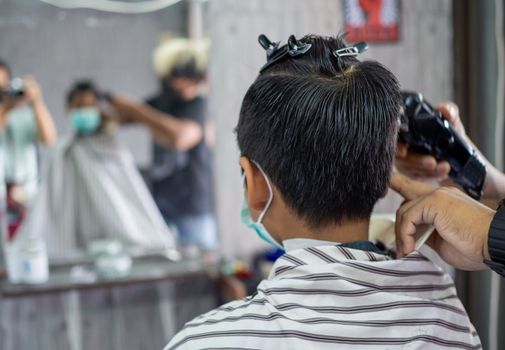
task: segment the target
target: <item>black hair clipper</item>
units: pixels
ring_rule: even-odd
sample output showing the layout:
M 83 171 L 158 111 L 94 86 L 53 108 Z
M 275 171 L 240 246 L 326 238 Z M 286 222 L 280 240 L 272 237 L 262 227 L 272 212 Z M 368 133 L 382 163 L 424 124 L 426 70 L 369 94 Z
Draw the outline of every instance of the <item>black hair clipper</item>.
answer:
M 408 145 L 413 151 L 424 154 L 429 154 L 440 160 L 448 161 L 451 168 L 449 177 L 459 185 L 472 197 L 477 200 L 481 198 L 486 174 L 485 165 L 474 149 L 467 144 L 452 128 L 447 120 L 427 102 L 423 98 L 422 93 L 402 91 L 403 109 L 400 119 L 399 141 Z

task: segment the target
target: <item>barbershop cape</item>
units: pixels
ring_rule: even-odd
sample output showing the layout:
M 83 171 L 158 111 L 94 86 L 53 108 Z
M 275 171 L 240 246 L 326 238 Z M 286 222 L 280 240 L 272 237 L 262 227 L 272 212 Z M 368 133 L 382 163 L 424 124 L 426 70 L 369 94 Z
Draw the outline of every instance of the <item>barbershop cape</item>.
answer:
M 316 243 L 289 250 L 274 263 L 269 277 L 261 282 L 254 294 L 241 300 L 231 302 L 192 320 L 170 342 L 164 350 L 209 349 L 267 349 L 284 350 L 301 349 L 305 350 L 340 349 L 366 350 L 379 349 L 428 349 L 432 350 L 463 349 L 482 349 L 479 338 L 458 297 L 451 277 L 423 255 L 416 252 L 397 260 L 376 252 L 346 248 L 337 244 Z
M 113 134 L 100 133 L 95 135 L 81 136 L 74 135 L 60 142 L 50 154 L 37 196 L 30 207 L 28 216 L 15 239 L 19 241 L 28 236 L 45 238 L 49 257 L 53 260 L 69 258 L 83 253 L 92 240 L 106 238 L 119 240 L 127 250 L 153 250 L 158 251 L 175 247 L 173 235 L 165 223 L 134 163 L 132 156 Z

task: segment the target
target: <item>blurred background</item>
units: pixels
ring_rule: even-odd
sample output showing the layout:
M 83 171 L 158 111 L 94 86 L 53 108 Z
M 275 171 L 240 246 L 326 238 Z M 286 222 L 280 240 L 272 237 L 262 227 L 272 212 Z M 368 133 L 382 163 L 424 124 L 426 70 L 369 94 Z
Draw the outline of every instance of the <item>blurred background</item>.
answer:
M 155 95 L 160 88 L 160 77 L 153 67 L 153 53 L 160 44 L 174 38 L 188 38 L 209 43 L 205 79 L 199 81 L 199 92 L 207 101 L 204 124 L 212 202 L 206 213 L 214 218 L 219 245 L 207 251 L 189 244 L 177 253 L 178 243 L 166 242 L 168 252 L 125 254 L 137 257 L 127 275 L 108 280 L 99 274 L 96 258 L 88 260 L 90 250 L 103 249 L 120 265 L 119 252 L 142 239 L 123 239 L 120 233 L 110 236 L 101 231 L 85 242 L 73 243 L 89 253 L 52 259 L 51 253 L 60 249 L 49 247 L 50 278 L 42 284 L 19 284 L 5 281 L 0 284 L 0 349 L 142 349 L 161 348 L 184 322 L 224 301 L 237 297 L 250 290 L 275 256 L 259 238 L 240 223 L 240 208 L 243 192 L 234 131 L 243 95 L 265 61 L 265 53 L 256 39 L 262 32 L 275 41 L 286 41 L 290 33 L 298 37 L 305 34 L 334 35 L 348 31 L 350 41 L 367 40 L 370 49 L 361 58 L 378 60 L 394 72 L 404 89 L 419 91 L 433 104 L 449 100 L 457 102 L 469 135 L 490 160 L 503 170 L 504 68 L 504 0 L 382 0 L 389 11 L 381 30 L 369 31 L 363 23 L 363 4 L 356 0 L 282 0 L 80 1 L 0 0 L 0 58 L 10 66 L 12 78 L 32 75 L 38 83 L 60 140 L 73 133 L 66 94 L 77 80 L 91 80 L 102 93 L 123 96 L 137 104 Z M 467 273 L 451 270 L 463 301 L 486 349 L 505 348 L 505 333 L 497 331 L 505 326 L 504 284 L 499 277 L 488 272 Z M 149 189 L 153 188 L 152 170 L 155 166 L 152 125 L 143 122 L 123 123 L 113 132 L 139 174 L 120 176 L 125 192 L 141 178 Z M 41 182 L 50 169 L 64 176 L 68 176 L 68 168 L 56 169 L 52 147 L 40 145 L 37 150 Z M 394 212 L 402 199 L 390 193 L 376 208 L 376 212 Z M 140 212 L 159 214 L 141 188 L 137 207 Z M 165 219 L 168 227 L 166 234 L 177 238 L 178 224 Z M 68 201 L 58 201 L 50 210 L 64 212 Z M 112 170 L 109 175 L 131 168 L 129 163 Z M 42 200 L 35 200 L 42 214 L 47 207 Z M 97 212 L 108 213 L 109 207 L 92 204 L 98 207 Z M 94 211 L 88 208 L 89 222 L 94 220 Z M 141 227 L 155 227 L 157 218 Z M 48 236 L 58 228 L 46 226 Z M 46 200 L 57 197 L 44 193 Z M 181 159 L 180 151 L 173 159 Z M 35 225 L 44 226 L 32 218 Z

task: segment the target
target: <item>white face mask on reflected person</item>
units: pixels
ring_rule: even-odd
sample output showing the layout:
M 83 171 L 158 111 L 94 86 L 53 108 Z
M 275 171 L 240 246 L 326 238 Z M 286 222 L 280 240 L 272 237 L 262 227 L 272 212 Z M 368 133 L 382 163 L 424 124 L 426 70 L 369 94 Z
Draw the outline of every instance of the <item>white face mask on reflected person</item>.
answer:
M 269 190 L 269 197 L 267 202 L 265 206 L 261 212 L 256 222 L 252 219 L 246 197 L 244 196 L 241 213 L 241 220 L 243 224 L 252 229 L 254 229 L 258 236 L 266 242 L 275 247 L 279 249 L 284 249 L 282 245 L 276 240 L 272 236 L 265 227 L 262 222 L 273 200 L 273 192 L 272 187 L 268 178 L 263 170 L 259 164 L 253 161 L 260 171 L 265 179 Z M 245 173 L 242 179 L 245 185 Z

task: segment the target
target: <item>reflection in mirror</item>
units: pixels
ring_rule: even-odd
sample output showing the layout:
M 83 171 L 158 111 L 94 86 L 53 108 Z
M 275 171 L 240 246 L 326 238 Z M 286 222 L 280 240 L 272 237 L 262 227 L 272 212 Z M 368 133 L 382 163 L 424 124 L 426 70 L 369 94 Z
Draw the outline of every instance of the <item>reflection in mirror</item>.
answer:
M 50 5 L 39 3 L 22 6 L 18 3 L 0 4 L 1 21 L 0 70 L 0 119 L 5 192 L 2 197 L 8 208 L 2 240 L 2 252 L 10 252 L 11 282 L 41 282 L 47 279 L 47 261 L 52 266 L 94 263 L 99 266 L 126 271 L 131 263 L 128 259 L 156 255 L 173 262 L 181 259 L 181 252 L 193 258 L 203 255 L 214 261 L 218 250 L 217 227 L 214 217 L 211 146 L 213 136 L 212 127 L 206 111 L 207 42 L 206 3 L 202 1 L 178 1 L 116 2 L 114 8 L 87 10 L 69 9 L 73 6 L 88 7 L 86 2 L 73 3 L 47 1 Z M 23 275 L 22 263 L 33 263 L 32 273 L 41 265 L 43 279 Z M 139 13 L 133 17 L 124 11 Z

